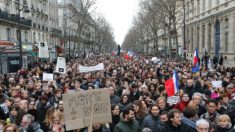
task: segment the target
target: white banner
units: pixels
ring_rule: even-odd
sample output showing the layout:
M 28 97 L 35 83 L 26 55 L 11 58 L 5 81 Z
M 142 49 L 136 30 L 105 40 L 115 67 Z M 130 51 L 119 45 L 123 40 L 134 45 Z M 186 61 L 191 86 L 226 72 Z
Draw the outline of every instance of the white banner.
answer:
M 57 58 L 56 71 L 55 72 L 63 74 L 66 74 L 66 63 L 65 58 L 61 57 L 59 57 Z
M 43 81 L 53 81 L 53 74 L 47 73 L 43 73 Z
M 48 47 L 47 43 L 43 42 L 41 42 L 41 44 L 40 42 L 38 46 L 39 48 L 39 58 L 49 58 L 49 54 Z
M 217 88 L 222 87 L 222 81 L 212 81 L 212 87 Z
M 79 65 L 79 69 L 80 73 L 89 72 L 93 71 L 97 71 L 104 70 L 104 65 L 105 64 L 101 63 L 95 66 L 88 67 Z

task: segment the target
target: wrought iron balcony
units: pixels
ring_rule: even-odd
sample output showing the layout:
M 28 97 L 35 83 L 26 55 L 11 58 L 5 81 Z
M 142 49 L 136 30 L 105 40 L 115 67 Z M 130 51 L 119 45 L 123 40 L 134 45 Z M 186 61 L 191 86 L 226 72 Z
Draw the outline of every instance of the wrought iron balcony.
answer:
M 54 35 L 62 35 L 62 30 L 57 29 L 55 28 L 51 28 L 51 33 Z
M 17 24 L 18 24 L 19 16 L 20 15 L 15 14 L 11 14 L 5 11 L 2 11 L 0 8 L 0 21 L 8 23 Z M 21 17 L 20 20 L 21 26 L 30 27 L 32 26 L 32 23 L 30 19 L 26 19 L 23 17 Z

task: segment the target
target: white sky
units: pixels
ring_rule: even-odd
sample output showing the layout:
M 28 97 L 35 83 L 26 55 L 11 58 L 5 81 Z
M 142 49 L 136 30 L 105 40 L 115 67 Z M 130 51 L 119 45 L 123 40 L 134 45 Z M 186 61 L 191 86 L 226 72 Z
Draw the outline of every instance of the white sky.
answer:
M 117 43 L 118 44 L 122 44 L 123 40 L 124 42 L 124 37 L 125 37 L 129 29 L 132 25 L 133 16 L 137 13 L 138 9 L 138 1 L 140 0 L 97 0 L 96 2 L 97 10 L 95 10 L 99 13 L 103 14 L 106 19 L 109 23 L 113 29 L 115 40 Z

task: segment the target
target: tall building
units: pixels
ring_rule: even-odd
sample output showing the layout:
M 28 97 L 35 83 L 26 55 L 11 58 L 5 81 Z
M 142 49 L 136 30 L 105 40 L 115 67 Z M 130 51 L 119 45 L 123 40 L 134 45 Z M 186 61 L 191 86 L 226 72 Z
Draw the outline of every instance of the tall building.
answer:
M 235 7 L 235 0 L 186 0 L 186 6 L 185 8 L 187 13 L 186 16 L 186 37 L 187 57 L 189 58 L 193 57 L 193 53 L 195 48 L 197 47 L 199 51 L 201 57 L 205 51 L 209 54 L 211 59 L 215 56 L 220 57 L 218 56 L 222 55 L 224 59 L 224 66 L 234 66 L 235 64 Z
M 6 47 L 2 47 L 0 50 L 0 62 L 1 60 L 0 68 L 0 72 L 2 73 L 11 72 L 15 72 L 18 68 L 19 70 L 19 52 L 19 20 L 20 22 L 21 35 L 22 45 L 23 64 L 26 68 L 29 60 L 30 53 L 32 50 L 32 41 L 30 31 L 32 25 L 31 20 L 31 14 L 29 10 L 31 6 L 31 1 L 21 0 L 14 0 L 16 1 L 11 0 L 5 1 L 7 0 L 0 0 L 0 44 L 5 41 L 9 43 L 14 43 L 14 46 L 10 47 L 11 48 Z

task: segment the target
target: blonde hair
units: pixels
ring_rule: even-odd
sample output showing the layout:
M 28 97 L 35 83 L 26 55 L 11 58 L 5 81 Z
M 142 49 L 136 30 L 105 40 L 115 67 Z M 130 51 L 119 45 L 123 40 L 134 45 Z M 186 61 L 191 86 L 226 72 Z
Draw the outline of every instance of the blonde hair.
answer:
M 224 120 L 225 120 L 230 123 L 231 123 L 231 120 L 229 116 L 225 114 L 223 114 L 218 117 L 218 121 L 219 123 Z

